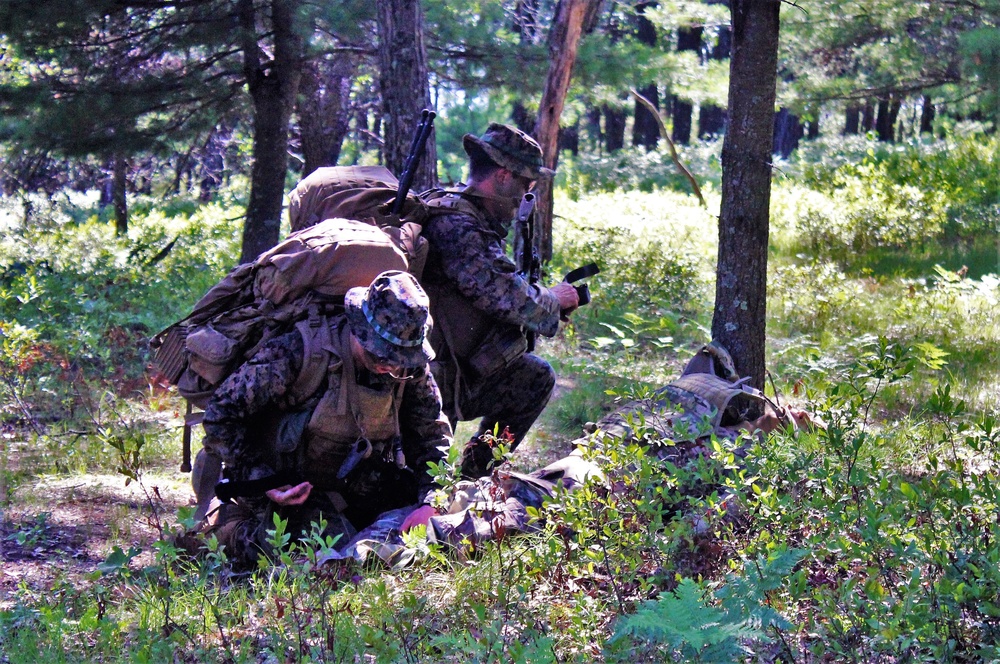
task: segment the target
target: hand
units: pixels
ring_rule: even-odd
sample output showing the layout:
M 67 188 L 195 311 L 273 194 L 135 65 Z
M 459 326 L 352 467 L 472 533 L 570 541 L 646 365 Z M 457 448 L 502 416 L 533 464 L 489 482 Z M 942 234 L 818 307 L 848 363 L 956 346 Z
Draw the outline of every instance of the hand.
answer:
M 438 514 L 437 510 L 433 507 L 429 505 L 422 505 L 407 516 L 401 526 L 401 531 L 405 532 L 418 525 L 422 525 L 427 526 L 430 519 Z
M 579 296 L 575 287 L 571 284 L 566 282 L 562 282 L 557 284 L 549 289 L 559 302 L 561 311 L 561 315 L 564 319 L 579 306 Z
M 274 489 L 268 490 L 265 494 L 269 499 L 278 504 L 284 506 L 294 506 L 303 504 L 308 498 L 310 494 L 312 486 L 310 482 L 303 482 L 295 486 L 287 485 Z

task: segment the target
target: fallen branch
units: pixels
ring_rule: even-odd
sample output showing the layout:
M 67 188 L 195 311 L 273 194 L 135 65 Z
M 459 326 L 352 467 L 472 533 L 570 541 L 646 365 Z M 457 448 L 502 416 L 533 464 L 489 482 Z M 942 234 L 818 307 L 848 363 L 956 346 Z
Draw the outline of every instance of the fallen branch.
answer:
M 708 207 L 704 199 L 699 186 L 696 180 L 692 174 L 683 164 L 680 160 L 673 142 L 670 137 L 664 122 L 656 107 L 649 100 L 634 89 L 630 89 L 631 93 L 639 103 L 643 105 L 656 119 L 661 135 L 667 143 L 671 153 L 671 157 L 680 172 L 687 178 L 691 185 L 696 196 L 703 207 Z

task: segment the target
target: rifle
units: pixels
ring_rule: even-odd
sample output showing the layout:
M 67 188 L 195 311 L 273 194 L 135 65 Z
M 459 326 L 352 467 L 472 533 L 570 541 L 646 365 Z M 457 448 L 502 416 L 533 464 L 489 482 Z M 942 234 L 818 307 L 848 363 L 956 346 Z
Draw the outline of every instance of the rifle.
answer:
M 526 193 L 519 207 L 515 221 L 515 226 L 520 247 L 516 253 L 517 272 L 532 285 L 536 284 L 540 277 L 540 261 L 535 251 L 534 240 L 535 195 L 531 193 Z M 591 299 L 588 283 L 577 284 L 576 282 L 600 273 L 600 267 L 593 262 L 572 270 L 564 276 L 564 281 L 573 285 L 577 292 L 579 301 L 578 306 L 583 306 L 590 303 Z M 526 334 L 528 353 L 534 350 L 536 334 L 529 330 Z M 562 320 L 567 320 L 569 316 L 564 316 Z
M 518 273 L 532 286 L 540 280 L 540 262 L 535 251 L 534 240 L 535 196 L 531 193 L 526 193 L 519 206 L 515 222 L 515 226 L 520 244 L 516 259 Z M 536 335 L 535 331 L 527 331 L 525 335 L 527 342 L 527 352 L 533 352 L 535 345 Z
M 399 180 L 399 187 L 391 209 L 392 213 L 398 215 L 402 210 L 406 196 L 410 189 L 421 159 L 426 149 L 426 141 L 433 128 L 433 123 L 436 113 L 428 109 L 423 109 L 421 113 L 421 119 L 415 130 L 408 155 L 404 163 L 404 168 Z

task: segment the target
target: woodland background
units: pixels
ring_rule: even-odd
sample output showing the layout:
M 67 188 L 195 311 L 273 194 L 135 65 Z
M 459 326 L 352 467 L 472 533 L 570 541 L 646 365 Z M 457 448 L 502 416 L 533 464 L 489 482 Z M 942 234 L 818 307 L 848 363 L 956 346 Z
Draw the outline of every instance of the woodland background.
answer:
M 1000 385 L 1000 139 L 1000 5 L 995 0 L 894 3 L 877 1 L 596 3 L 591 1 L 306 3 L 291 0 L 34 2 L 0 3 L 0 308 L 0 661 L 991 661 L 1000 657 L 1000 526 L 996 520 Z M 505 120 L 539 135 L 557 169 L 546 278 L 596 258 L 605 271 L 591 283 L 595 301 L 540 351 L 557 365 L 561 384 L 542 424 L 511 462 L 527 470 L 568 452 L 584 423 L 670 380 L 695 349 L 737 319 L 746 335 L 736 354 L 772 396 L 810 408 L 830 424 L 825 432 L 757 441 L 741 461 L 721 442 L 701 464 L 663 469 L 630 445 L 599 459 L 619 491 L 594 486 L 554 502 L 539 534 L 458 553 L 413 542 L 418 557 L 408 569 L 312 565 L 327 544 L 318 540 L 288 551 L 281 565 L 244 578 L 230 573 L 222 551 L 192 562 L 168 542 L 190 516 L 188 476 L 177 472 L 183 402 L 149 372 L 148 337 L 177 319 L 230 268 L 283 236 L 282 196 L 304 175 L 320 165 L 384 163 L 398 173 L 418 112 L 426 106 L 439 112 L 433 154 L 417 188 L 463 178 L 462 134 Z M 732 268 L 757 278 L 751 307 L 721 308 L 716 274 Z M 637 104 L 632 89 L 653 101 L 705 204 L 679 172 L 653 115 Z M 739 74 L 733 44 L 771 49 L 774 66 Z M 733 179 L 734 155 L 748 156 L 758 184 Z M 750 238 L 759 259 L 748 261 L 732 237 Z M 562 68 L 576 28 L 579 35 L 570 75 Z M 774 73 L 774 101 L 757 90 Z M 558 101 L 558 131 L 543 120 Z M 755 122 L 732 121 L 752 105 Z

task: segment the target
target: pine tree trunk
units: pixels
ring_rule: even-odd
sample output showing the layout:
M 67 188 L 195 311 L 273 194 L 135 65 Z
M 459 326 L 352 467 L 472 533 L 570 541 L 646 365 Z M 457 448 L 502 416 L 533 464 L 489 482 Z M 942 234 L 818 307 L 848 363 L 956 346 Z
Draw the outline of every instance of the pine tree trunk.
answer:
M 124 157 L 116 156 L 113 160 L 112 199 L 115 214 L 116 228 L 116 235 L 120 237 L 127 236 L 128 232 L 127 183 L 128 162 Z
M 845 114 L 845 124 L 843 132 L 843 135 L 856 135 L 859 133 L 861 116 L 861 106 L 854 104 L 852 104 L 847 107 Z
M 772 152 L 787 159 L 798 146 L 804 132 L 803 126 L 798 117 L 785 108 L 781 108 L 775 115 Z
M 379 43 L 378 47 L 379 83 L 382 98 L 384 125 L 384 139 L 383 154 L 385 166 L 397 176 L 401 175 L 422 110 L 431 108 L 431 103 L 423 33 L 423 13 L 419 0 L 377 0 Z M 413 189 L 417 192 L 437 185 L 435 131 L 427 138 L 426 149 L 413 181 Z
M 866 133 L 875 129 L 875 104 L 869 100 L 865 102 L 865 103 L 862 109 L 861 116 L 861 130 Z
M 636 100 L 634 108 L 634 118 L 632 140 L 632 146 L 642 146 L 649 150 L 656 149 L 660 136 L 658 120 L 640 103 Z M 657 2 L 641 2 L 635 7 L 636 17 L 636 37 L 639 42 L 649 46 L 655 46 L 657 42 L 657 35 L 655 26 L 645 15 L 646 10 L 657 6 Z M 640 94 L 653 103 L 656 108 L 660 107 L 658 91 L 656 83 L 650 83 L 639 89 Z
M 893 142 L 894 138 L 894 118 L 892 112 L 892 104 L 889 97 L 879 98 L 875 125 L 875 129 L 878 140 L 885 142 Z
M 673 124 L 672 139 L 675 144 L 686 144 L 690 142 L 692 127 L 693 104 L 674 98 L 672 118 Z M 677 52 L 692 51 L 696 52 L 700 50 L 703 30 L 700 26 L 690 28 L 683 28 L 678 31 L 678 37 Z
M 605 149 L 610 153 L 617 152 L 623 148 L 625 143 L 625 132 L 627 121 L 626 110 L 606 105 L 603 108 L 604 121 Z
M 558 157 L 559 122 L 565 101 L 580 41 L 586 28 L 593 24 L 601 0 L 560 0 L 557 6 L 553 25 L 548 38 L 550 65 L 544 89 L 539 106 L 539 113 L 533 134 L 542 148 L 544 165 L 549 168 L 556 168 Z M 541 179 L 536 186 L 537 213 L 536 242 L 538 253 L 542 261 L 550 261 L 552 254 L 552 231 L 553 195 L 551 179 Z
M 725 132 L 727 118 L 726 109 L 710 103 L 702 103 L 700 110 L 699 117 L 698 138 L 704 138 L 721 135 Z M 712 50 L 711 56 L 712 60 L 724 60 L 730 57 L 732 42 L 732 30 L 730 26 L 720 26 L 719 30 L 718 39 L 715 46 Z
M 815 111 L 812 118 L 808 124 L 806 136 L 809 140 L 814 140 L 820 137 L 820 115 L 819 111 Z
M 672 106 L 672 116 L 673 126 L 671 132 L 671 137 L 674 143 L 678 145 L 686 145 L 690 143 L 691 134 L 692 128 L 693 108 L 692 104 L 675 97 Z
M 269 57 L 265 56 L 257 41 L 255 8 L 253 0 L 239 0 L 238 6 L 242 36 L 245 75 L 253 106 L 253 163 L 251 171 L 251 189 L 242 241 L 241 263 L 252 261 L 261 253 L 274 246 L 279 238 L 285 178 L 287 172 L 289 124 L 299 84 L 302 41 L 295 23 L 296 9 L 294 0 L 269 0 L 274 44 Z
M 351 57 L 341 56 L 332 61 L 308 61 L 303 66 L 299 92 L 298 112 L 302 153 L 304 159 L 303 178 L 318 168 L 336 165 L 349 127 L 350 112 L 349 107 L 351 86 L 356 70 L 356 63 Z
M 715 306 L 712 327 L 713 337 L 730 351 L 740 376 L 749 376 L 754 387 L 763 388 L 766 315 L 767 258 L 771 180 L 770 152 L 773 138 L 780 0 L 732 0 L 733 46 L 730 71 L 729 104 L 730 124 L 724 140 L 722 154 L 723 175 Z
M 935 109 L 931 97 L 925 94 L 922 99 L 922 105 L 920 121 L 920 134 L 933 133 L 933 124 L 935 116 Z

